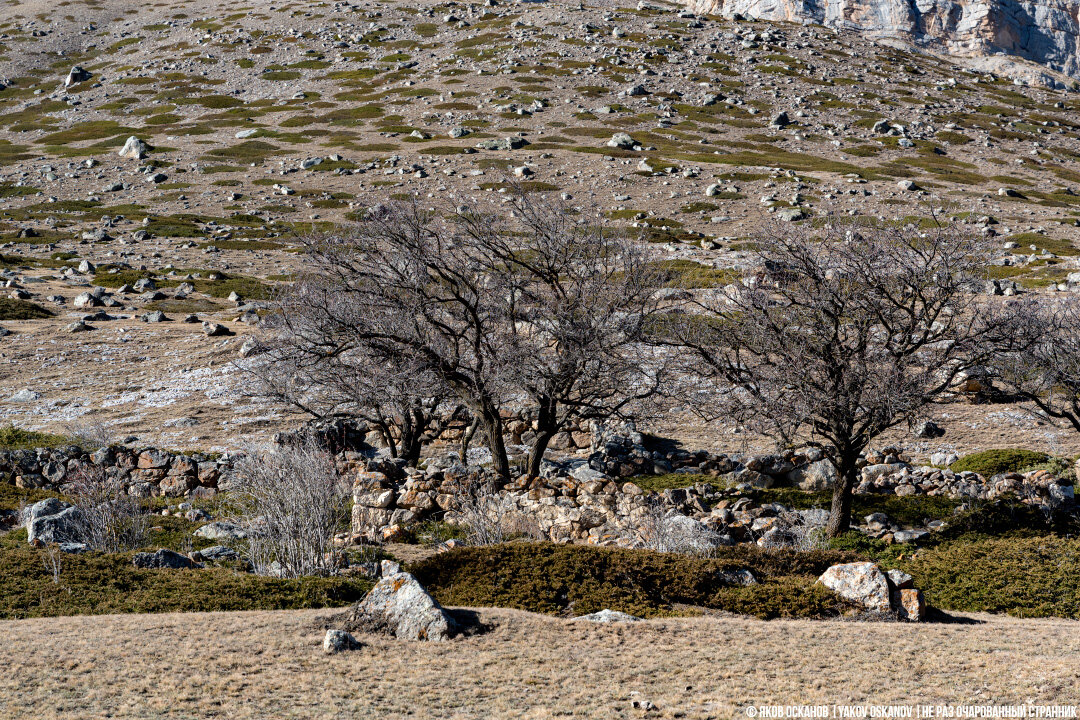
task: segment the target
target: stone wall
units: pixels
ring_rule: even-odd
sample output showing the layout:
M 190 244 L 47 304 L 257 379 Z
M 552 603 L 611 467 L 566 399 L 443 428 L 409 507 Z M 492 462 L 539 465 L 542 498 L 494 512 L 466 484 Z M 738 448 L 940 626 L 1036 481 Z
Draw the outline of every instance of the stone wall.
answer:
M 0 451 L 0 481 L 9 482 L 21 488 L 40 488 L 61 492 L 83 472 L 102 467 L 107 474 L 121 478 L 131 494 L 142 497 L 160 496 L 171 497 L 208 497 L 227 486 L 236 456 L 231 454 L 213 457 L 200 454 L 184 454 L 155 449 L 134 450 L 122 446 L 89 451 L 76 446 Z

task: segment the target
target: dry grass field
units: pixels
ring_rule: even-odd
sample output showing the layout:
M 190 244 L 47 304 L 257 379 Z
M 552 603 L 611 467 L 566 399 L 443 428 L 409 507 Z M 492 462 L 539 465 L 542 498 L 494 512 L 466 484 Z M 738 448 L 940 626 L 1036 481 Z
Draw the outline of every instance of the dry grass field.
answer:
M 478 613 L 490 632 L 437 645 L 402 642 L 362 635 L 363 649 L 327 658 L 320 649 L 324 625 L 335 611 L 309 611 L 76 617 L 0 622 L 6 672 L 0 678 L 0 717 L 7 718 L 412 718 L 740 718 L 744 705 L 800 703 L 949 704 L 1080 703 L 1080 624 L 1061 620 L 1025 620 L 985 615 L 964 616 L 970 623 L 912 625 L 891 623 L 787 621 L 766 622 L 730 617 L 677 618 L 603 627 L 508 610 L 485 609 Z M 657 708 L 648 712 L 631 707 L 634 699 L 651 701 Z

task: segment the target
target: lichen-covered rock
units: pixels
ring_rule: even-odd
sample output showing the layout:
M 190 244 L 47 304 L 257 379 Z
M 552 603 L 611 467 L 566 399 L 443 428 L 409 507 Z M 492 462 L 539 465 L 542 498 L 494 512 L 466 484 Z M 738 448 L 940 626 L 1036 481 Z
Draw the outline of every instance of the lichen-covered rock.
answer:
M 873 562 L 858 562 L 831 566 L 817 581 L 843 598 L 852 601 L 873 612 L 887 613 L 891 610 L 890 588 L 887 576 Z
M 641 620 L 641 618 L 625 613 L 608 609 L 604 609 L 595 613 L 579 616 L 571 620 L 576 621 L 583 621 L 604 624 L 615 622 L 636 622 Z
M 926 607 L 922 591 L 912 588 L 904 588 L 893 591 L 891 596 L 892 606 L 900 619 L 916 622 L 923 620 L 926 614 Z
M 396 568 L 392 566 L 384 568 L 384 575 L 370 592 L 351 609 L 348 626 L 370 632 L 389 633 L 402 640 L 444 641 L 449 638 L 454 628 L 454 622 L 438 603 L 411 574 L 399 571 L 393 572 Z

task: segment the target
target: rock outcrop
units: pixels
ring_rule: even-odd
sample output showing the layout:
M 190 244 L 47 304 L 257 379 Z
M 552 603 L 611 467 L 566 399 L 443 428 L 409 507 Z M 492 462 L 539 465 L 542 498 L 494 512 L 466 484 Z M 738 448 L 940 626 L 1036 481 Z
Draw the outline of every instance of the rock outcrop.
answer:
M 1002 0 L 918 0 L 914 2 L 895 0 L 687 0 L 686 4 L 694 12 L 788 22 L 810 22 L 841 30 L 855 31 L 873 38 L 888 38 L 925 46 L 959 56 L 986 56 L 1002 53 L 1027 59 L 1074 77 L 1080 77 L 1080 3 L 1075 0 L 1044 0 L 1015 2 Z

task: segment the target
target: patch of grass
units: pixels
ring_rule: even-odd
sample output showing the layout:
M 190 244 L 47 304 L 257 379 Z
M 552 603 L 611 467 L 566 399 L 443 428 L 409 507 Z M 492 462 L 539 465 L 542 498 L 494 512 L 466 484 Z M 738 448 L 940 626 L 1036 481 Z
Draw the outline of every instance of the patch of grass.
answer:
M 63 556 L 59 583 L 55 584 L 43 561 L 45 551 L 26 546 L 24 532 L 11 533 L 21 537 L 22 543 L 4 543 L 9 546 L 0 548 L 0 573 L 6 580 L 0 587 L 0 619 L 91 614 L 226 611 L 233 610 L 271 610 L 346 606 L 358 600 L 372 587 L 369 581 L 336 577 L 289 580 L 257 576 L 221 567 L 179 571 L 135 569 L 131 562 L 132 553 L 108 554 L 96 552 Z
M 729 268 L 716 268 L 689 260 L 661 260 L 656 265 L 662 276 L 661 279 L 665 287 L 709 288 L 722 287 L 736 281 L 741 275 L 739 271 Z
M 219 148 L 209 151 L 208 156 L 212 158 L 248 162 L 261 162 L 271 155 L 280 151 L 278 147 L 272 144 L 256 140 L 250 140 L 235 145 Z
M 956 472 L 970 471 L 978 473 L 986 477 L 1006 472 L 1018 472 L 1029 467 L 1046 462 L 1049 458 L 1048 454 L 1022 449 L 996 449 L 970 454 L 962 457 L 951 465 L 950 469 Z
M 48 309 L 28 300 L 5 298 L 0 298 L 0 320 L 28 320 L 52 317 L 55 313 Z
M 0 428 L 0 449 L 12 450 L 61 447 L 76 444 L 72 439 L 63 435 L 38 432 L 18 428 L 12 425 Z
M 854 554 L 831 551 L 807 552 L 765 551 L 755 547 L 723 548 L 718 558 L 707 559 L 652 551 L 522 542 L 484 547 L 467 547 L 435 555 L 408 568 L 442 604 L 507 607 L 550 614 L 582 615 L 607 608 L 646 617 L 675 614 L 681 605 L 720 609 L 761 618 L 830 616 L 840 613 L 846 607 L 835 595 L 813 582 L 829 565 L 854 560 Z M 717 575 L 721 570 L 750 569 L 760 582 L 747 587 L 729 585 Z
M 7 511 L 18 510 L 24 506 L 33 504 L 50 497 L 56 497 L 57 493 L 42 489 L 24 488 L 18 488 L 13 483 L 0 481 L 0 510 Z
M 17 185 L 8 182 L 0 183 L 0 198 L 11 198 L 35 195 L 41 191 L 35 187 L 23 185 Z

